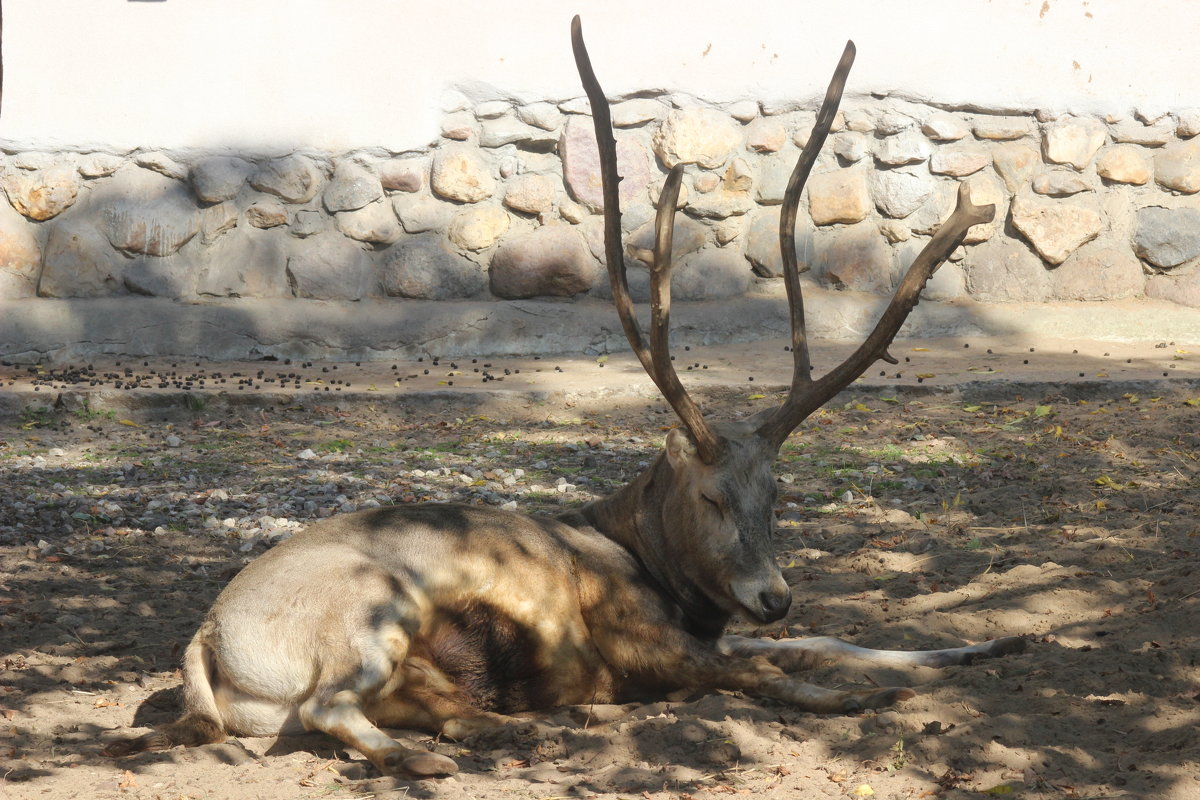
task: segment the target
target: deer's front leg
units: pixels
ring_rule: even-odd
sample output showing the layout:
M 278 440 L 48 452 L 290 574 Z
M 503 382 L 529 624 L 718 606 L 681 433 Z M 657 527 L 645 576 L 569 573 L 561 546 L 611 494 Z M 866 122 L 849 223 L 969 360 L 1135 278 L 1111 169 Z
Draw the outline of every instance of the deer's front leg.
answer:
M 718 647 L 721 652 L 748 658 L 762 657 L 786 672 L 796 672 L 809 669 L 823 662 L 855 661 L 859 663 L 895 667 L 942 667 L 971 664 L 977 660 L 1023 652 L 1027 643 L 1023 637 L 1006 637 L 969 646 L 935 650 L 913 651 L 877 650 L 860 647 L 833 637 L 815 637 L 777 640 L 749 638 L 728 634 L 719 641 Z
M 911 689 L 899 687 L 861 690 L 831 690 L 805 683 L 789 676 L 780 667 L 762 660 L 722 651 L 721 639 L 715 642 L 699 639 L 666 621 L 646 620 L 644 616 L 638 623 L 618 625 L 608 624 L 603 620 L 593 626 L 594 641 L 614 673 L 626 676 L 626 683 L 632 687 L 657 686 L 700 690 L 713 689 L 734 690 L 787 703 L 803 710 L 819 713 L 845 713 L 870 708 L 887 707 L 916 695 Z

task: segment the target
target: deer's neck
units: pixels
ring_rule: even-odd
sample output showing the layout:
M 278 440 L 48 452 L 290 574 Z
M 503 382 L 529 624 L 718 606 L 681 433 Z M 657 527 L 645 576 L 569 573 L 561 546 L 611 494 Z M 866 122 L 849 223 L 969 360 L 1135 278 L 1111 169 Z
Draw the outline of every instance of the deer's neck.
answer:
M 685 627 L 695 635 L 707 638 L 721 635 L 731 615 L 712 602 L 679 568 L 679 559 L 672 556 L 668 539 L 665 534 L 666 521 L 663 512 L 663 487 L 673 478 L 665 457 L 661 455 L 652 465 L 631 482 L 610 496 L 590 503 L 578 511 L 590 526 L 627 549 L 638 559 L 658 588 L 678 605 L 685 619 Z

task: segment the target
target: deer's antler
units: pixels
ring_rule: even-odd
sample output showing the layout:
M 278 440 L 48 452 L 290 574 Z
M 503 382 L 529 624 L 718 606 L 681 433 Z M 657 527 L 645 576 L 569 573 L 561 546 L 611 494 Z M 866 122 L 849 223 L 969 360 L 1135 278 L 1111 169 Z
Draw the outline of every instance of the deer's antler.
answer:
M 669 352 L 669 330 L 671 254 L 674 215 L 682 176 L 682 167 L 677 165 L 669 174 L 660 197 L 656 217 L 656 239 L 651 278 L 651 347 L 647 346 L 630 297 L 623 254 L 617 159 L 608 103 L 593 70 L 583 39 L 579 15 L 571 22 L 571 37 L 576 65 L 591 106 L 599 153 L 604 206 L 604 238 L 606 261 L 614 302 L 628 341 L 644 368 L 690 433 L 701 459 L 706 463 L 713 463 L 719 451 L 719 440 L 705 420 L 699 408 L 684 389 L 672 365 Z
M 995 205 L 976 205 L 971 201 L 969 185 L 964 183 L 959 186 L 956 208 L 947 221 L 940 227 L 909 268 L 890 302 L 867 339 L 841 364 L 816 381 L 812 381 L 805 365 L 802 374 L 795 374 L 788 397 L 770 418 L 759 427 L 757 433 L 778 448 L 800 422 L 856 379 L 878 359 L 892 360 L 886 350 L 918 301 L 920 293 L 933 273 L 963 241 L 970 226 L 992 221 L 995 211 Z M 798 373 L 807 359 L 795 358 L 795 369 Z M 797 315 L 793 304 L 793 325 Z M 800 312 L 800 326 L 804 322 Z

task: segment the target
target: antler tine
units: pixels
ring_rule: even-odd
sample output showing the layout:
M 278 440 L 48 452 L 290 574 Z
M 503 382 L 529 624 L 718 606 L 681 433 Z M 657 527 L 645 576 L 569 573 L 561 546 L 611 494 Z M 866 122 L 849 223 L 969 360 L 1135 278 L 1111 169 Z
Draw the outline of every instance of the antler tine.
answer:
M 848 75 L 856 54 L 856 49 L 853 41 L 848 41 L 831 80 L 812 132 L 798 159 L 786 189 L 781 210 L 779 234 L 785 286 L 790 311 L 794 368 L 791 392 L 797 392 L 812 381 L 802 293 L 799 282 L 799 270 L 795 250 L 795 230 L 798 213 L 798 205 L 803 188 L 834 121 Z
M 654 378 L 654 364 L 634 312 L 626 276 L 622 247 L 619 183 L 622 178 L 617 172 L 616 145 L 612 130 L 610 108 L 594 72 L 583 38 L 580 18 L 577 14 L 571 21 L 572 47 L 577 68 L 586 94 L 590 102 L 599 153 L 604 207 L 604 239 L 606 262 L 614 302 L 629 344 L 647 372 Z
M 956 208 L 913 262 L 870 335 L 848 359 L 801 392 L 792 391 L 785 402 L 758 430 L 758 434 L 778 448 L 800 422 L 860 376 L 875 360 L 888 357 L 887 349 L 907 317 L 918 301 L 920 293 L 933 273 L 963 241 L 970 226 L 991 221 L 995 214 L 995 205 L 976 205 L 971 201 L 969 185 L 965 183 L 959 185 Z
M 699 409 L 687 394 L 671 365 L 668 346 L 670 259 L 674 216 L 682 173 L 678 166 L 669 174 L 660 198 L 656 220 L 656 240 L 652 279 L 652 350 L 646 346 L 645 339 L 635 313 L 627 282 L 620 223 L 619 175 L 617 171 L 616 143 L 612 133 L 611 116 L 607 101 L 593 70 L 583 38 L 580 18 L 576 14 L 571 23 L 572 46 L 578 72 L 590 102 L 599 153 L 604 205 L 604 238 L 606 261 L 614 303 L 628 341 L 643 367 L 690 432 L 702 459 L 709 464 L 718 450 L 717 438 L 705 421 Z
M 683 387 L 673 366 L 669 351 L 670 284 L 672 268 L 672 246 L 675 211 L 683 173 L 683 165 L 677 165 L 671 169 L 664 184 L 657 208 L 655 248 L 651 273 L 651 348 L 655 371 L 652 376 L 665 398 L 691 433 L 701 460 L 705 463 L 713 463 L 719 450 L 718 439 L 705 420 L 700 410 Z

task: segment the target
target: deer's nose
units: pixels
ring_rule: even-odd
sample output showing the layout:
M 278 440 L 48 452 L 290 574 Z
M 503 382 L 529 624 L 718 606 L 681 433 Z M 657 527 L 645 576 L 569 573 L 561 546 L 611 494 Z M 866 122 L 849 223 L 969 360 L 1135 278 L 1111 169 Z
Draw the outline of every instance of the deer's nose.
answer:
M 772 622 L 783 618 L 790 608 L 792 597 L 790 592 L 785 585 L 782 592 L 775 588 L 761 592 L 758 599 L 762 612 L 762 616 L 765 622 Z

